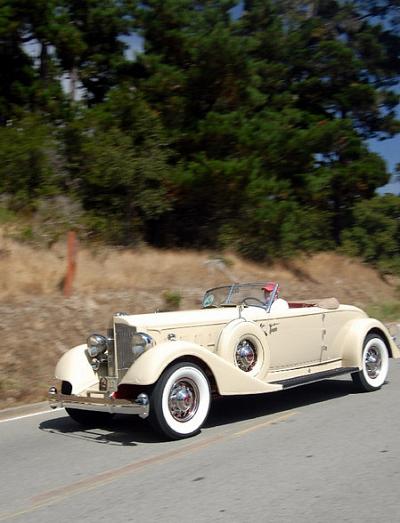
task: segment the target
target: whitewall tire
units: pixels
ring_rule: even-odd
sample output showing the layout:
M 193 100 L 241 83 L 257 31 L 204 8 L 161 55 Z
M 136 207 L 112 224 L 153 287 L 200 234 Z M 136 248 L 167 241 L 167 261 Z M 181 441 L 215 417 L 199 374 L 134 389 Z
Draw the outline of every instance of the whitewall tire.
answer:
M 353 381 L 359 390 L 364 391 L 373 391 L 379 389 L 385 382 L 387 378 L 389 367 L 389 354 L 386 344 L 380 336 L 376 334 L 369 334 L 365 339 L 362 352 L 362 367 L 360 371 L 352 374 Z
M 170 439 L 177 439 L 186 438 L 198 434 L 208 414 L 211 401 L 210 385 L 207 377 L 201 368 L 193 363 L 182 362 L 176 364 L 164 371 L 154 387 L 150 397 L 150 409 L 149 420 L 152 426 L 160 433 Z

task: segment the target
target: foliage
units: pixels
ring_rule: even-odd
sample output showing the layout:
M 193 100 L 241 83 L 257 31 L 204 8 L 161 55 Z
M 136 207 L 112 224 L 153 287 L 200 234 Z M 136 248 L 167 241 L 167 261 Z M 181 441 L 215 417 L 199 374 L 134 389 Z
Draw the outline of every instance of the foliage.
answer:
M 56 172 L 51 162 L 57 147 L 50 128 L 37 117 L 26 116 L 19 121 L 12 122 L 6 127 L 0 128 L 0 192 L 9 196 L 8 197 L 10 207 L 16 210 L 26 210 L 35 206 L 37 198 L 53 195 L 57 190 Z
M 170 311 L 179 310 L 182 298 L 181 294 L 177 291 L 172 291 L 168 290 L 163 293 L 164 306 L 163 310 L 168 311 Z
M 392 195 L 375 196 L 370 200 L 360 202 L 355 205 L 353 213 L 354 219 L 353 226 L 342 233 L 342 249 L 347 254 L 362 257 L 365 261 L 375 264 L 383 272 L 400 272 L 400 197 Z
M 376 303 L 366 307 L 366 311 L 369 316 L 376 318 L 384 322 L 396 321 L 397 322 L 400 315 L 400 302 L 396 301 L 393 302 Z
M 32 227 L 29 241 L 42 245 L 50 246 L 62 238 L 66 237 L 68 231 L 73 230 L 77 231 L 83 237 L 85 232 L 83 211 L 79 202 L 63 195 L 58 195 L 51 198 L 44 198 L 38 201 L 32 223 Z
M 145 241 L 160 246 L 170 245 L 214 248 L 229 247 L 255 259 L 292 256 L 300 250 L 320 250 L 340 246 L 387 270 L 396 270 L 398 257 L 397 205 L 374 195 L 389 179 L 383 159 L 368 149 L 368 139 L 393 137 L 400 129 L 396 114 L 400 65 L 399 2 L 386 0 L 313 1 L 285 0 L 140 0 L 20 0 L 2 3 L 0 10 L 0 187 L 12 209 L 32 212 L 62 194 L 80 208 L 79 226 L 108 242 L 125 245 Z M 144 49 L 129 60 L 126 54 L 126 36 L 141 35 Z
M 115 244 L 132 244 L 139 241 L 143 238 L 146 223 L 158 219 L 169 210 L 171 203 L 168 193 L 168 147 L 165 136 L 156 116 L 136 92 L 123 87 L 112 91 L 105 102 L 84 113 L 81 119 L 74 122 L 64 130 L 65 155 L 68 161 L 69 183 L 74 193 L 88 213 L 89 222 L 94 233 L 102 235 Z

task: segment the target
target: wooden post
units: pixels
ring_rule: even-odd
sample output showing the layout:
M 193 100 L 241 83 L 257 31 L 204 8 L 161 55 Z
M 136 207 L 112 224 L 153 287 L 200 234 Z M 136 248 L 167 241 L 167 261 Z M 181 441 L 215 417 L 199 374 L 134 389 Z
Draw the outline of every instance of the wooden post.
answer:
M 77 242 L 76 231 L 69 231 L 67 238 L 67 270 L 64 282 L 64 296 L 67 297 L 71 296 L 73 283 L 76 271 Z

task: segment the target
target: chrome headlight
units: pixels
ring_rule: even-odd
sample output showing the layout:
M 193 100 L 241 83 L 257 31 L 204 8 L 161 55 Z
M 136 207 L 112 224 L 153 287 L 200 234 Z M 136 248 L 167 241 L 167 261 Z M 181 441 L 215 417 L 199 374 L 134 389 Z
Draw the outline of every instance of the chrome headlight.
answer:
M 147 350 L 155 345 L 155 341 L 152 337 L 145 333 L 139 332 L 135 332 L 132 337 L 132 352 L 135 358 L 137 358 Z
M 87 352 L 90 357 L 94 358 L 103 353 L 107 350 L 108 346 L 108 341 L 106 337 L 98 334 L 93 334 L 87 338 Z

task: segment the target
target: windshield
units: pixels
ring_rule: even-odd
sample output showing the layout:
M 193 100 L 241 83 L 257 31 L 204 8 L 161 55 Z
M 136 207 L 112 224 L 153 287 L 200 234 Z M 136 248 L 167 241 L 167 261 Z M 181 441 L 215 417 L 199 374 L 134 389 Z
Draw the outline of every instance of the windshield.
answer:
M 265 291 L 263 287 L 267 284 L 263 283 L 235 284 L 227 286 L 218 287 L 208 290 L 205 294 L 202 303 L 203 308 L 211 307 L 232 306 L 236 306 L 241 304 L 255 306 L 264 307 L 268 310 L 272 296 L 275 296 L 279 284 L 272 284 L 273 288 L 272 292 Z

